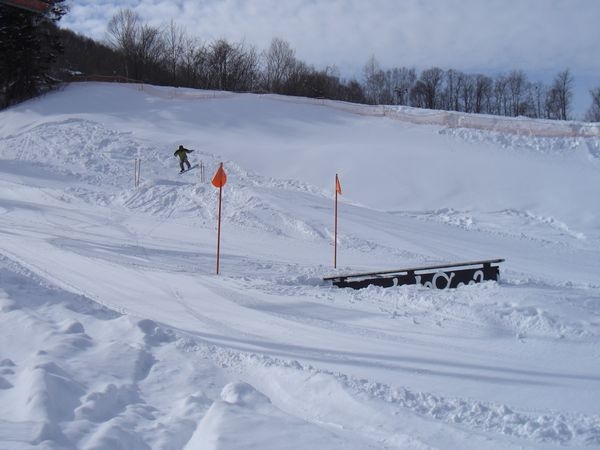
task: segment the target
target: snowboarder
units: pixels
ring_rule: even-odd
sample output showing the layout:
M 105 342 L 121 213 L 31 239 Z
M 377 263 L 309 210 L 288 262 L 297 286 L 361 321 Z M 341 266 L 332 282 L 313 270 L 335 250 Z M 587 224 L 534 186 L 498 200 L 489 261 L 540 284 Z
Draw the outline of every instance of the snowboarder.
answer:
M 191 167 L 191 165 L 189 161 L 188 162 L 187 154 L 192 152 L 195 150 L 190 150 L 183 147 L 183 145 L 180 145 L 178 149 L 174 152 L 174 156 L 178 156 L 180 160 L 180 166 L 181 170 L 180 173 L 184 172 L 185 171 L 184 166 L 186 163 L 188 171 Z

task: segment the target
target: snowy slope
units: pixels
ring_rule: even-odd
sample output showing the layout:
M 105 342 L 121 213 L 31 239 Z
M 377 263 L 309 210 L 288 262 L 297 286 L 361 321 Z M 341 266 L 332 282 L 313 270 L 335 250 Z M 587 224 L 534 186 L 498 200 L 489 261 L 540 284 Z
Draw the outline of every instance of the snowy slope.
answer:
M 426 449 L 595 448 L 600 446 L 600 228 L 600 144 L 598 126 L 470 116 L 396 108 L 378 108 L 327 101 L 129 85 L 81 83 L 0 113 L 0 435 L 0 449 L 101 449 Z M 434 291 L 415 286 L 355 291 L 334 288 L 321 280 L 332 273 L 333 180 L 339 172 L 342 185 L 337 273 L 396 268 L 425 263 L 502 257 L 501 280 L 449 291 Z M 223 161 L 229 178 L 224 190 L 221 275 L 214 276 L 218 192 L 208 181 Z M 206 181 L 201 182 L 199 169 L 179 176 L 173 152 L 179 143 L 196 150 L 190 160 L 206 165 Z M 141 158 L 141 185 L 133 187 L 134 159 Z

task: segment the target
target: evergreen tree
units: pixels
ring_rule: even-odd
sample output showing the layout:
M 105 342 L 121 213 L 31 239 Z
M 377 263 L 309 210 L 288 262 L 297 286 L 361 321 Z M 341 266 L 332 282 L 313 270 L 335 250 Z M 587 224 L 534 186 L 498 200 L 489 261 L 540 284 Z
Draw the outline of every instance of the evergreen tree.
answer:
M 50 73 L 51 64 L 62 49 L 56 30 L 55 24 L 66 12 L 66 8 L 61 5 L 65 0 L 54 0 L 47 11 L 42 14 L 32 12 L 3 4 L 0 5 L 0 107 L 6 107 L 17 102 L 34 96 L 50 88 L 55 83 Z

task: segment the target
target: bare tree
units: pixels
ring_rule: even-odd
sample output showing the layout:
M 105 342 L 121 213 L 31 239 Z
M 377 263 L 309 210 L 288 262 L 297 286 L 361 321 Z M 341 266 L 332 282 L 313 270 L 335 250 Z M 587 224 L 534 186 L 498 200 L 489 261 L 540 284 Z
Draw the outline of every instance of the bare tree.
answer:
M 161 39 L 161 33 L 160 29 L 149 25 L 143 25 L 139 27 L 139 39 L 136 48 L 138 65 L 136 68 L 135 79 L 144 80 L 151 67 L 157 66 L 163 54 L 163 42 Z
M 444 76 L 445 82 L 445 88 L 441 96 L 441 106 L 443 109 L 450 110 L 459 111 L 459 100 L 463 82 L 464 80 L 464 74 L 455 70 L 451 69 L 446 71 Z
M 493 99 L 494 97 L 492 112 L 497 115 L 510 115 L 508 87 L 507 77 L 501 75 L 496 78 L 494 82 L 493 89 Z
M 480 74 L 475 76 L 475 86 L 473 112 L 478 113 L 482 113 L 486 112 L 490 113 L 492 109 L 491 104 L 492 95 L 493 81 L 490 77 Z
M 205 45 L 201 43 L 196 38 L 186 37 L 183 42 L 182 47 L 181 59 L 179 71 L 180 80 L 183 85 L 191 87 L 204 87 L 203 83 L 202 70 L 206 65 L 205 63 L 207 51 Z
M 365 94 L 369 103 L 374 104 L 380 104 L 384 96 L 385 86 L 385 73 L 380 67 L 374 55 L 372 55 L 364 66 L 363 71 L 365 82 Z
M 344 97 L 342 99 L 347 101 L 361 103 L 367 103 L 366 98 L 361 84 L 356 80 L 350 80 L 346 85 Z
M 254 46 L 246 46 L 244 43 L 236 44 L 236 55 L 234 77 L 234 89 L 240 91 L 253 91 L 257 89 L 260 77 L 259 75 L 260 69 L 260 58 L 258 52 Z
M 404 105 L 409 105 L 409 94 L 412 87 L 416 81 L 416 70 L 413 68 L 410 69 L 403 67 L 401 68 L 393 69 L 393 80 L 394 92 L 397 104 Z
M 140 19 L 139 15 L 130 9 L 120 9 L 111 19 L 108 24 L 108 42 L 113 48 L 122 53 L 125 60 L 125 72 L 127 77 L 134 76 L 131 72 L 132 67 L 136 66 L 137 62 L 136 60 L 137 56 L 136 48 L 139 37 L 139 25 Z
M 247 49 L 243 44 L 232 45 L 224 39 L 220 39 L 213 43 L 208 50 L 207 61 L 207 66 L 209 77 L 209 87 L 224 90 L 242 91 L 254 89 L 258 76 L 259 59 L 256 50 L 252 47 Z
M 535 118 L 545 118 L 546 114 L 545 103 L 548 96 L 548 89 L 543 83 L 539 82 L 535 82 L 530 85 L 530 105 L 532 114 L 531 115 Z
M 563 120 L 567 120 L 569 115 L 573 94 L 572 90 L 573 80 L 569 70 L 567 69 L 564 71 L 559 73 L 555 78 L 550 89 L 548 102 L 550 111 L 552 118 Z
M 460 84 L 460 107 L 462 111 L 469 113 L 474 112 L 475 108 L 476 92 L 476 78 L 475 76 L 463 74 L 462 76 L 462 80 Z
M 184 29 L 175 24 L 174 20 L 171 20 L 163 32 L 163 54 L 164 62 L 168 68 L 172 83 L 177 84 L 178 78 L 178 70 L 183 61 L 184 54 L 188 40 Z
M 509 92 L 510 110 L 510 115 L 517 116 L 524 114 L 524 106 L 527 87 L 528 82 L 527 77 L 523 71 L 519 70 L 510 72 L 506 80 Z
M 273 92 L 281 92 L 284 87 L 287 83 L 290 77 L 296 61 L 295 52 L 291 47 L 287 41 L 279 38 L 274 38 L 271 42 L 268 50 L 264 52 L 262 56 L 264 63 L 264 83 L 267 90 Z
M 388 70 L 384 71 L 382 70 L 380 74 L 383 78 L 381 81 L 381 90 L 379 94 L 378 104 L 394 104 L 395 96 L 394 87 L 395 89 L 395 84 L 393 78 L 393 70 Z
M 334 98 L 341 98 L 342 94 L 340 88 L 343 85 L 340 81 L 340 72 L 338 67 L 334 65 L 330 65 L 323 70 L 317 72 L 322 80 L 321 85 L 321 97 Z
M 163 48 L 160 30 L 158 28 L 143 24 L 138 14 L 130 9 L 120 9 L 110 20 L 108 26 L 108 41 L 110 45 L 124 56 L 125 62 L 126 76 L 138 80 L 142 80 L 150 69 L 158 70 Z
M 441 103 L 440 98 L 440 92 L 442 84 L 444 72 L 439 68 L 435 67 L 423 71 L 415 86 L 415 92 L 421 99 L 420 103 L 422 103 L 424 108 L 435 109 Z
M 210 83 L 212 88 L 223 90 L 228 88 L 227 78 L 229 71 L 229 65 L 231 61 L 231 56 L 233 52 L 233 48 L 225 39 L 220 39 L 213 43 L 210 47 L 208 58 L 208 67 L 211 78 Z
M 289 76 L 287 84 L 285 88 L 284 93 L 290 95 L 307 95 L 307 80 L 311 72 L 310 67 L 304 62 L 299 60 L 295 60 Z
M 590 91 L 592 98 L 592 104 L 588 110 L 586 114 L 586 120 L 593 122 L 600 122 L 600 87 Z

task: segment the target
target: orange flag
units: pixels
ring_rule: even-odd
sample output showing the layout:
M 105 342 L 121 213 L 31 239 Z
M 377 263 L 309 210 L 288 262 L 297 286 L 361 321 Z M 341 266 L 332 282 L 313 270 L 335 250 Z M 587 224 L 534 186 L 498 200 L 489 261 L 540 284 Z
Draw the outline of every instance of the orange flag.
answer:
M 222 187 L 226 184 L 227 178 L 226 174 L 223 168 L 223 163 L 220 163 L 220 166 L 212 180 L 212 184 L 219 189 L 219 196 L 218 219 L 218 228 L 217 251 L 217 255 L 216 272 L 218 276 L 220 265 L 220 246 L 221 224 L 222 195 Z
M 342 195 L 341 185 L 340 184 L 339 179 L 337 173 L 336 175 L 336 193 L 340 195 Z
M 212 184 L 217 188 L 221 188 L 226 184 L 227 178 L 226 174 L 223 168 L 223 163 L 221 163 L 215 175 L 212 180 Z

